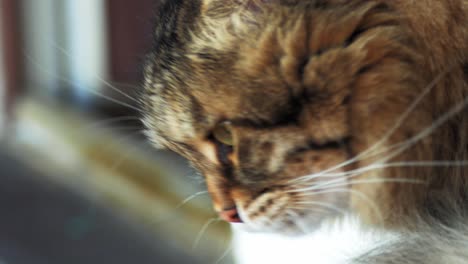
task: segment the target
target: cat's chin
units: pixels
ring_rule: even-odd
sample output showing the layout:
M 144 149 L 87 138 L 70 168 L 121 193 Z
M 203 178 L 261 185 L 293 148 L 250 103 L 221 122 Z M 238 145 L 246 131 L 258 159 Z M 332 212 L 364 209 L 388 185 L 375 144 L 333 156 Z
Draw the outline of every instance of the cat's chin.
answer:
M 239 224 L 237 229 L 244 232 L 258 234 L 271 234 L 283 236 L 288 237 L 299 237 L 308 235 L 319 229 L 319 227 L 313 228 L 313 229 L 306 232 L 298 228 L 292 227 L 287 227 L 275 229 L 270 229 L 266 228 L 261 230 L 260 229 L 256 229 L 246 225 L 242 224 Z
M 325 223 L 331 220 L 336 220 L 347 214 L 349 210 L 349 191 L 338 192 L 333 190 L 331 191 L 313 190 L 316 192 L 309 194 L 304 191 L 300 192 L 292 191 L 288 188 L 278 187 L 269 190 L 259 195 L 251 197 L 245 195 L 243 199 L 237 199 L 237 211 L 242 224 L 235 224 L 247 232 L 278 234 L 289 236 L 298 236 L 311 234 L 321 227 Z M 239 198 L 243 196 L 238 195 Z
M 300 217 L 296 214 L 293 218 L 289 213 L 289 215 L 280 220 L 273 221 L 268 219 L 252 221 L 247 220 L 239 224 L 233 224 L 234 228 L 250 233 L 273 234 L 290 237 L 298 237 L 312 234 L 321 228 L 323 224 L 329 223 L 340 218 L 340 215 L 320 215 L 312 214 L 308 215 L 302 214 Z
M 261 230 L 253 228 L 243 224 L 238 224 L 235 226 L 239 226 L 236 229 L 241 231 L 244 232 L 256 234 L 272 234 L 289 237 L 298 237 L 307 235 L 309 233 L 304 233 L 304 232 L 298 229 L 288 227 L 284 229 L 265 229 Z

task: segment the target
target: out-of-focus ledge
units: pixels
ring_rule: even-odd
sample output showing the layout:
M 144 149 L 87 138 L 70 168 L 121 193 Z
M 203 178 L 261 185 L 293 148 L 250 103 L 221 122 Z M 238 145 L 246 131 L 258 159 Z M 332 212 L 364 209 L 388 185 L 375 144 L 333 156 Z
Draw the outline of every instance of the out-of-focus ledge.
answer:
M 206 258 L 215 260 L 223 255 L 229 247 L 230 234 L 228 226 L 220 222 L 214 222 L 207 228 L 206 223 L 215 216 L 210 208 L 208 195 L 202 194 L 182 205 L 182 201 L 199 191 L 195 184 L 186 178 L 187 170 L 178 168 L 175 161 L 166 155 L 147 150 L 147 145 L 131 138 L 131 132 L 124 133 L 102 126 L 103 121 L 97 121 L 75 113 L 63 105 L 26 98 L 17 104 L 16 113 L 15 132 L 13 138 L 9 138 L 9 147 L 21 158 L 50 176 L 48 180 L 57 181 L 72 188 L 97 202 L 112 208 L 118 212 L 128 214 L 133 218 L 159 233 L 163 232 L 172 241 L 189 252 L 196 242 L 196 253 Z M 228 259 L 221 263 L 229 263 Z

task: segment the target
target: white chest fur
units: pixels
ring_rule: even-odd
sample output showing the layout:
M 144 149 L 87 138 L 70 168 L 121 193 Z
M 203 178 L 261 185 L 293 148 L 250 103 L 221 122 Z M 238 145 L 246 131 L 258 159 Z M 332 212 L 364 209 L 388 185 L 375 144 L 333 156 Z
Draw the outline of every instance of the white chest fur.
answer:
M 257 264 L 261 263 L 276 264 L 309 264 L 313 263 L 324 264 L 350 264 L 352 259 L 382 244 L 393 240 L 396 236 L 390 233 L 366 229 L 363 228 L 357 220 L 347 217 L 342 222 L 333 224 L 325 224 L 318 230 L 312 234 L 307 236 L 293 238 L 267 234 L 256 234 L 248 233 L 234 226 L 234 252 L 237 264 Z

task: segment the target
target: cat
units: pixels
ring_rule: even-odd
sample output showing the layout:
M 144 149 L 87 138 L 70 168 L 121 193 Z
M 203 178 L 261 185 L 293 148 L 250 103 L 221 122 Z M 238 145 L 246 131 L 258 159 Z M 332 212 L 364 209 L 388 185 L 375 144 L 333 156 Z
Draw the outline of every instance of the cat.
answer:
M 272 233 L 294 236 L 312 233 L 324 223 L 342 218 L 344 214 L 355 215 L 366 228 L 405 234 L 354 258 L 351 263 L 468 263 L 468 254 L 462 251 L 468 244 L 468 47 L 468 0 L 348 0 L 167 0 L 161 4 L 155 26 L 154 45 L 146 60 L 141 101 L 145 111 L 143 119 L 148 137 L 157 148 L 167 148 L 184 156 L 204 175 L 214 208 L 222 219 L 242 226 L 249 231 Z

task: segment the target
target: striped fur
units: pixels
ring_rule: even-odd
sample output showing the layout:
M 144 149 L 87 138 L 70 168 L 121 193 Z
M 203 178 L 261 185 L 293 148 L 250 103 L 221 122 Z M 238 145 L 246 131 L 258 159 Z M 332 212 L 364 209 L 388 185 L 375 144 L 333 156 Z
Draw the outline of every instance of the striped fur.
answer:
M 325 220 L 337 218 L 344 212 L 354 212 L 367 225 L 412 235 L 408 238 L 370 252 L 356 263 L 398 263 L 397 258 L 406 258 L 408 263 L 432 263 L 422 261 L 438 251 L 446 259 L 445 249 L 452 246 L 433 226 L 442 226 L 463 234 L 465 229 L 458 216 L 468 212 L 468 171 L 466 162 L 468 158 L 468 73 L 468 1 L 464 0 L 351 0 L 204 0 L 167 0 L 162 5 L 156 22 L 154 48 L 148 56 L 145 71 L 145 91 L 142 96 L 147 134 L 156 147 L 171 149 L 186 157 L 203 173 L 216 211 L 236 207 L 246 227 L 253 231 L 295 234 L 311 232 Z M 220 159 L 221 144 L 213 138 L 213 128 L 222 121 L 231 122 L 235 146 Z M 425 239 L 440 240 L 444 245 L 425 243 L 411 251 L 405 248 Z M 463 236 L 454 246 L 466 244 Z M 419 259 L 409 262 L 412 255 L 420 255 Z

